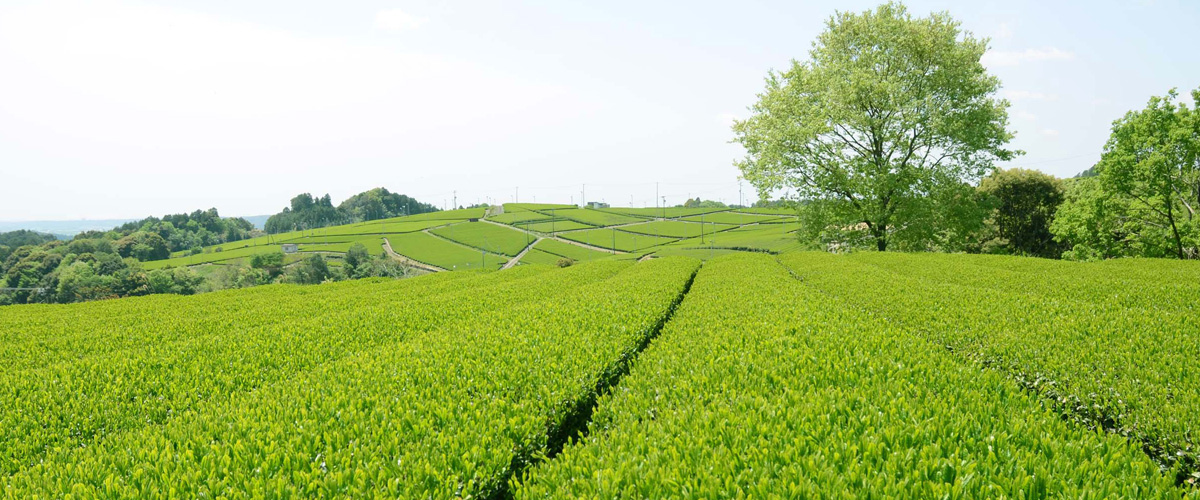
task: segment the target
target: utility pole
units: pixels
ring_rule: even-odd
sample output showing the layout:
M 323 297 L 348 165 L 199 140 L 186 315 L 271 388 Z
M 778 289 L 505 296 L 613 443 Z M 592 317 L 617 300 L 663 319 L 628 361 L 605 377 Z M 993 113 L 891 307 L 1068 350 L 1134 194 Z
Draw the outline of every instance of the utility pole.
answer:
M 744 206 L 742 188 L 743 188 L 741 180 L 739 178 L 739 206 L 745 207 Z
M 516 187 L 515 190 L 514 198 L 514 202 L 517 203 L 519 202 L 519 187 Z
M 586 194 L 586 184 L 583 184 L 581 188 L 581 203 L 585 208 L 587 206 L 585 192 Z

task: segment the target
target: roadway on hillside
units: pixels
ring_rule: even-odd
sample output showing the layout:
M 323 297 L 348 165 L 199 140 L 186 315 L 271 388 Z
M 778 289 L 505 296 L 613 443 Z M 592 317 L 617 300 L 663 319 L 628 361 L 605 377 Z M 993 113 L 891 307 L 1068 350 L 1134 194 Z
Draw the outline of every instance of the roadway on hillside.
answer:
M 542 237 L 538 236 L 533 242 L 529 244 L 516 256 L 511 259 L 502 266 L 501 270 L 508 269 L 513 267 L 518 264 L 525 254 L 537 244 L 537 242 L 542 240 Z

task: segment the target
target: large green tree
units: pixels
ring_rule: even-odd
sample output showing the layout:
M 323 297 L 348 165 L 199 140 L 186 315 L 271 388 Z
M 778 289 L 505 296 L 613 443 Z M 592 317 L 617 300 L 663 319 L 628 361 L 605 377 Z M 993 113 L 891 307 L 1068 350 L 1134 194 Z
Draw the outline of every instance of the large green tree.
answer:
M 808 61 L 796 62 L 784 73 L 771 72 L 749 119 L 734 124 L 736 139 L 748 153 L 738 165 L 746 179 L 765 195 L 786 188 L 795 189 L 805 207 L 820 207 L 819 223 L 834 228 L 861 228 L 879 250 L 886 250 L 892 234 L 911 230 L 922 234 L 938 234 L 940 230 L 923 226 L 924 221 L 939 221 L 937 199 L 961 199 L 939 193 L 946 188 L 954 191 L 986 174 L 996 160 L 1007 160 L 1019 153 L 1003 147 L 1013 136 L 1007 129 L 1007 101 L 995 97 L 1000 82 L 979 63 L 988 42 L 961 30 L 959 23 L 943 12 L 920 18 L 912 16 L 902 4 L 888 3 L 863 13 L 836 13 L 814 44 Z
M 991 198 L 996 207 L 989 218 L 996 234 L 1013 253 L 1051 258 L 1059 258 L 1061 250 L 1050 230 L 1054 215 L 1065 196 L 1064 186 L 1059 178 L 1034 170 L 1014 168 L 997 170 L 980 181 L 979 190 Z
M 1172 248 L 1172 253 L 1179 258 L 1195 258 L 1200 237 L 1200 220 L 1196 217 L 1200 205 L 1200 113 L 1183 103 L 1176 103 L 1177 93 L 1173 89 L 1164 97 L 1153 96 L 1144 110 L 1130 112 L 1114 123 L 1111 135 L 1096 169 L 1100 172 L 1101 185 L 1106 192 L 1129 200 L 1129 210 L 1126 216 L 1135 220 L 1143 229 L 1144 237 L 1165 239 Z M 1200 89 L 1192 92 L 1192 98 L 1200 103 Z

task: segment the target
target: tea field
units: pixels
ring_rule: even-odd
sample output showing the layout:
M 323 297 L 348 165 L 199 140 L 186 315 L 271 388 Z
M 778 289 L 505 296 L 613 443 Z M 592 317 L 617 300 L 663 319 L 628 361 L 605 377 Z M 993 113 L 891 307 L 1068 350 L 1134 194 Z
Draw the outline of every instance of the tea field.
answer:
M 548 252 L 580 262 L 606 256 L 617 258 L 701 254 L 680 249 L 707 249 L 706 258 L 717 250 L 752 249 L 772 252 L 793 242 L 798 219 L 788 210 L 769 209 L 617 208 L 595 209 L 553 204 L 510 203 L 489 211 L 481 208 L 445 211 L 272 235 L 205 248 L 195 255 L 180 253 L 169 259 L 142 263 L 145 269 L 240 263 L 257 254 L 280 252 L 282 244 L 298 244 L 298 252 L 287 259 L 293 262 L 315 252 L 337 260 L 356 243 L 364 244 L 371 254 L 384 255 L 388 244 L 395 255 L 422 264 L 424 269 L 447 270 L 495 269 L 508 265 L 551 263 L 552 258 L 544 251 L 532 251 L 539 241 L 569 244 L 587 251 L 578 257 L 559 252 Z M 741 234 L 725 243 L 713 233 L 735 230 L 768 229 Z M 519 262 L 509 262 L 520 255 Z
M 441 272 L 401 280 L 367 279 L 308 286 L 272 285 L 191 296 L 159 295 L 66 305 L 18 305 L 0 309 L 0 492 L 14 498 L 1200 498 L 1196 429 L 1200 423 L 1200 313 L 1200 269 L 1194 262 L 1139 260 L 1076 263 L 1014 257 L 866 252 L 843 255 L 796 251 L 781 245 L 756 251 L 688 247 L 682 240 L 660 246 L 654 254 L 612 253 L 541 234 L 524 254 L 531 261 L 498 272 L 500 255 L 481 270 Z M 417 230 L 383 234 L 395 250 L 435 260 L 415 248 L 449 244 L 481 257 L 469 242 L 522 233 L 511 224 L 464 219 L 454 236 Z M 786 224 L 758 224 L 717 232 L 717 241 L 764 241 L 788 235 Z M 719 224 L 734 224 L 744 216 L 728 214 Z M 710 252 L 703 260 L 674 254 Z M 562 257 L 578 263 L 560 269 Z

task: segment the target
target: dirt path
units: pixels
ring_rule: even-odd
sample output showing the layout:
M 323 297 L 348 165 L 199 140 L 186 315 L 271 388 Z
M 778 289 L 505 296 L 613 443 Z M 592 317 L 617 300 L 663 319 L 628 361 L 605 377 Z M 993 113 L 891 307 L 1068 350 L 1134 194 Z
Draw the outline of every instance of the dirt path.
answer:
M 432 272 L 438 272 L 447 271 L 447 270 L 439 267 L 417 261 L 403 255 L 396 253 L 392 248 L 388 239 L 384 237 L 384 248 L 389 256 L 406 264 L 412 267 Z
M 543 239 L 542 237 L 538 237 L 528 245 L 516 256 L 511 259 L 502 266 L 501 270 L 508 269 L 516 266 L 526 253 L 534 247 L 537 243 Z

